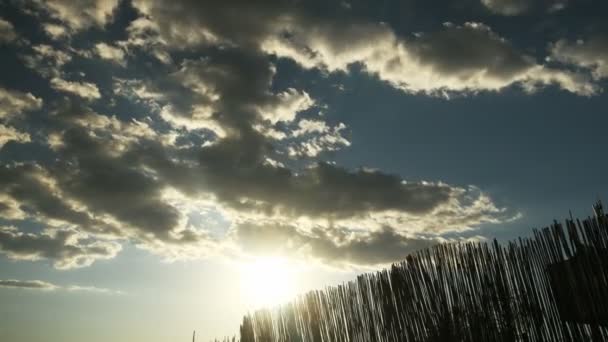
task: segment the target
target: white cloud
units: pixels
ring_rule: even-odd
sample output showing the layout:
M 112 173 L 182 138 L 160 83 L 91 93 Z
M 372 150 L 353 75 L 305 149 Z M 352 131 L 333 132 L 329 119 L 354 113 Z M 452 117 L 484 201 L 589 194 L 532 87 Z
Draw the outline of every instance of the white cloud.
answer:
M 298 112 L 306 110 L 312 107 L 315 103 L 306 92 L 297 90 L 289 87 L 286 91 L 279 93 L 273 103 L 259 107 L 259 112 L 263 119 L 268 120 L 273 124 L 280 122 L 290 122 L 294 120 Z
M 95 45 L 95 49 L 96 53 L 100 58 L 111 61 L 124 66 L 125 64 L 125 55 L 124 51 L 120 48 L 112 46 L 102 42 Z
M 326 132 L 330 129 L 325 122 L 320 120 L 315 120 L 303 119 L 298 122 L 298 128 L 292 132 L 293 136 L 297 137 L 301 135 L 312 133 L 321 133 Z
M 73 94 L 85 99 L 91 100 L 100 98 L 101 96 L 99 90 L 95 84 L 87 82 L 69 81 L 57 77 L 50 79 L 51 87 L 56 90 Z
M 596 35 L 587 40 L 579 40 L 575 42 L 570 42 L 566 40 L 560 40 L 551 46 L 551 59 L 591 70 L 594 79 L 600 79 L 608 77 L 608 37 L 600 35 Z
M 46 34 L 50 37 L 56 40 L 63 37 L 68 36 L 69 34 L 65 26 L 48 23 L 45 24 L 43 24 L 43 28 Z
M 291 144 L 288 148 L 288 154 L 292 157 L 297 157 L 301 156 L 308 157 L 317 157 L 320 153 L 330 151 L 336 151 L 342 148 L 350 146 L 351 142 L 342 136 L 342 131 L 346 129 L 345 125 L 341 123 L 334 127 L 327 126 L 324 121 L 312 120 L 301 120 L 298 124 L 298 128 L 291 133 L 295 137 L 299 137 L 306 136 L 306 138 Z

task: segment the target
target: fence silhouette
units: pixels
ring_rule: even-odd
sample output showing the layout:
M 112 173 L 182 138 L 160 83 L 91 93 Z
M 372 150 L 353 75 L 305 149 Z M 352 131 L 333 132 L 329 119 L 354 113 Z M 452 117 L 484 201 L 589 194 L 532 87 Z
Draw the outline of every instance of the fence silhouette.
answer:
M 240 329 L 240 342 L 332 342 L 337 341 L 362 342 L 423 341 L 427 342 L 462 341 L 608 341 L 608 219 L 599 203 L 594 206 L 595 216 L 582 220 L 567 219 L 564 224 L 555 222 L 548 228 L 534 231 L 533 237 L 518 239 L 502 245 L 497 242 L 467 242 L 444 244 L 416 252 L 387 270 L 358 276 L 354 281 L 320 291 L 309 292 L 278 308 L 259 310 L 244 317 Z

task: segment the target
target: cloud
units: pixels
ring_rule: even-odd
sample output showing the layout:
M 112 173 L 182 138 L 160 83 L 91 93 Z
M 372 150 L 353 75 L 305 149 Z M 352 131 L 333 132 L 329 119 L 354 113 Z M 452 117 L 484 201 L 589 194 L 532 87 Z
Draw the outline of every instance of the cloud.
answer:
M 123 50 L 117 47 L 112 46 L 102 42 L 95 45 L 95 51 L 100 58 L 111 61 L 124 66 L 125 62 L 125 54 Z
M 529 91 L 552 82 L 585 94 L 579 87 L 586 80 L 573 73 L 560 72 L 538 64 L 482 23 L 447 24 L 441 30 L 404 39 L 387 26 L 346 16 L 333 21 L 324 16 L 315 16 L 306 5 L 288 6 L 284 2 L 256 4 L 244 1 L 234 3 L 133 1 L 141 16 L 129 24 L 124 40 L 96 44 L 92 50 L 79 50 L 71 46 L 72 39 L 61 40 L 49 45 L 34 45 L 22 55 L 25 64 L 50 81 L 50 88 L 73 95 L 50 100 L 34 130 L 26 130 L 34 144 L 44 145 L 49 157 L 0 166 L 0 217 L 19 228 L 3 227 L 0 236 L 0 251 L 10 258 L 22 260 L 49 260 L 59 269 L 82 267 L 115 256 L 125 242 L 172 260 L 198 258 L 224 252 L 235 235 L 245 251 L 261 243 L 256 236 L 277 236 L 279 250 L 292 243 L 299 254 L 332 264 L 373 265 L 395 261 L 410 251 L 439 241 L 445 232 L 459 232 L 484 223 L 502 222 L 510 217 L 504 209 L 498 208 L 487 194 L 473 187 L 421 181 L 410 182 L 397 175 L 368 168 L 351 169 L 318 159 L 325 153 L 349 146 L 348 126 L 320 115 L 326 105 L 298 82 L 287 82 L 276 75 L 282 63 L 270 54 L 295 60 L 305 68 L 317 68 L 327 72 L 350 72 L 352 64 L 401 90 L 429 94 L 499 90 L 518 83 Z M 88 1 L 89 7 L 68 8 L 66 1 L 51 1 L 44 5 L 60 28 L 42 24 L 52 38 L 109 23 L 115 2 Z M 114 93 L 102 98 L 104 81 L 77 78 L 68 71 L 84 57 L 97 56 L 126 66 L 126 60 L 141 57 L 141 52 L 151 55 L 129 64 L 122 77 L 134 75 L 139 78 L 114 78 Z M 194 222 L 190 216 L 203 208 L 210 208 L 232 225 L 230 238 L 210 233 L 207 222 Z M 29 109 L 8 100 L 11 116 Z M 7 93 L 10 98 L 36 99 L 32 94 Z M 140 108 L 126 117 L 124 108 Z M 136 106 L 123 106 L 113 95 Z
M 54 290 L 58 287 L 51 283 L 46 282 L 39 280 L 21 280 L 10 279 L 6 280 L 0 280 L 0 287 L 9 288 L 29 289 L 38 290 Z
M 195 60 L 187 59 L 182 62 L 178 70 L 152 79 L 128 83 L 124 82 L 118 85 L 123 93 L 130 88 L 131 95 L 155 104 L 157 108 L 162 108 L 159 113 L 162 118 L 176 128 L 185 128 L 190 130 L 203 129 L 213 131 L 218 137 L 239 134 L 244 130 L 250 130 L 256 124 L 262 124 L 264 120 L 273 125 L 279 122 L 292 122 L 299 112 L 309 109 L 315 104 L 314 100 L 305 92 L 291 88 L 277 92 L 269 91 L 276 69 L 263 55 L 238 49 L 223 49 L 201 59 Z
M 0 227 L 0 253 L 4 254 L 10 258 L 16 260 L 50 260 L 55 268 L 60 269 L 69 269 L 89 266 L 97 260 L 109 259 L 114 258 L 121 249 L 121 246 L 117 243 L 109 241 L 87 241 L 88 237 L 84 234 L 78 233 L 72 230 L 57 230 L 47 231 L 40 233 L 24 233 L 13 227 Z
M 1 18 L 0 19 L 0 44 L 7 43 L 11 42 L 17 38 L 17 35 L 14 29 L 14 26 L 9 22 Z
M 280 1 L 267 3 L 263 6 L 252 6 L 244 2 L 229 5 L 181 1 L 171 6 L 161 1 L 134 1 L 134 5 L 143 13 L 153 20 L 161 41 L 171 48 L 180 49 L 189 47 L 218 45 L 237 46 L 295 60 L 305 68 L 320 68 L 331 72 L 348 70 L 349 65 L 360 63 L 365 71 L 394 86 L 407 92 L 437 94 L 448 92 L 474 93 L 481 91 L 497 91 L 513 85 L 520 85 L 527 91 L 554 84 L 568 91 L 583 95 L 591 95 L 597 91 L 597 87 L 582 75 L 562 70 L 549 68 L 536 62 L 534 58 L 518 51 L 509 41 L 495 33 L 487 24 L 468 22 L 461 25 L 447 24 L 441 30 L 419 34 L 414 37 L 400 37 L 388 26 L 356 18 L 344 13 L 338 18 L 319 15 L 304 5 L 290 6 Z M 237 19 L 233 13 L 241 13 Z
M 294 120 L 297 113 L 311 108 L 314 104 L 314 102 L 306 92 L 300 92 L 292 88 L 290 88 L 285 91 L 278 94 L 272 102 L 258 109 L 263 120 L 267 120 L 274 124 L 278 122 L 290 122 Z
M 102 288 L 93 286 L 70 285 L 68 286 L 64 286 L 60 288 L 71 292 L 85 292 L 103 294 L 110 294 L 119 295 L 126 294 L 122 291 L 119 291 L 106 288 Z
M 158 33 L 159 28 L 156 23 L 145 17 L 140 17 L 130 23 L 127 28 L 128 38 L 129 39 L 117 42 L 117 44 L 131 51 L 131 49 L 140 49 L 148 53 L 164 64 L 171 64 L 172 60 L 169 53 L 166 50 L 167 43 Z
M 567 6 L 569 0 L 481 0 L 482 4 L 494 13 L 509 16 L 519 15 L 538 10 L 551 11 L 555 11 L 560 10 Z
M 52 17 L 60 21 L 72 30 L 77 31 L 85 29 L 94 26 L 104 26 L 111 18 L 114 10 L 118 4 L 119 0 L 47 0 L 43 1 L 39 0 L 34 0 L 33 3 L 40 9 L 44 10 Z
M 106 224 L 95 219 L 75 204 L 68 201 L 63 197 L 54 180 L 47 170 L 35 164 L 14 164 L 0 166 L 0 202 L 6 210 L 0 211 L 0 217 L 5 219 L 24 218 L 28 215 L 42 223 L 53 226 L 61 226 L 65 224 L 70 224 L 91 232 L 103 233 L 112 230 Z
M 269 217 L 281 218 L 286 221 L 301 218 L 324 221 L 331 220 L 361 219 L 373 214 L 395 216 L 403 220 L 399 225 L 410 229 L 419 226 L 427 227 L 434 224 L 433 219 L 437 217 L 440 223 L 438 229 L 451 229 L 490 221 L 503 215 L 483 193 L 467 190 L 441 183 L 407 182 L 399 177 L 378 171 L 363 169 L 352 171 L 326 163 L 319 163 L 298 173 L 284 167 L 267 163 L 263 146 L 252 137 L 246 142 L 234 138 L 221 140 L 198 151 L 198 164 L 177 164 L 159 155 L 155 158 L 149 158 L 154 154 L 141 152 L 135 153 L 147 167 L 158 171 L 158 176 L 166 182 L 189 196 L 212 194 L 220 204 L 239 211 L 238 215 L 257 214 Z M 416 217 L 431 221 L 424 225 L 414 224 Z
M 72 60 L 72 55 L 65 51 L 59 50 L 47 44 L 33 45 L 32 48 L 33 54 L 25 54 L 21 56 L 24 61 L 26 66 L 46 78 L 61 77 L 62 73 L 61 69 L 66 64 Z
M 87 292 L 107 294 L 121 294 L 124 292 L 109 289 L 105 288 L 100 288 L 92 286 L 81 286 L 77 285 L 63 286 L 53 284 L 45 281 L 37 280 L 21 280 L 11 279 L 1 280 L 0 278 L 0 288 L 24 289 L 31 290 L 40 290 L 47 291 L 64 290 L 72 292 Z
M 497 91 L 513 85 L 520 85 L 530 92 L 541 86 L 553 84 L 577 94 L 590 95 L 597 91 L 596 87 L 582 75 L 566 71 L 552 69 L 536 63 L 533 58 L 519 52 L 505 39 L 499 36 L 488 26 L 480 23 L 469 22 L 461 26 L 445 23 L 443 30 L 417 36 L 408 40 L 400 39 L 387 27 L 380 25 L 348 26 L 340 28 L 322 26 L 312 29 L 293 27 L 289 36 L 269 38 L 262 43 L 262 47 L 266 52 L 293 59 L 305 67 L 319 67 L 332 71 L 347 70 L 348 66 L 355 63 L 361 63 L 365 70 L 405 92 L 436 94 L 455 92 L 475 93 L 481 91 Z
M 142 237 L 148 235 L 165 240 L 170 240 L 172 231 L 180 226 L 180 222 L 183 218 L 177 209 L 162 200 L 162 185 L 153 177 L 147 174 L 142 170 L 134 167 L 120 157 L 113 156 L 102 139 L 96 139 L 88 135 L 84 129 L 73 129 L 64 133 L 63 138 L 64 145 L 58 152 L 68 160 L 77 161 L 79 168 L 73 168 L 68 162 L 57 166 L 54 175 L 59 187 L 64 191 L 65 195 L 77 200 L 93 212 L 109 214 L 121 223 L 125 232 L 129 226 L 143 233 Z
M 43 23 L 43 28 L 46 34 L 50 37 L 56 40 L 63 37 L 70 35 L 68 31 L 64 26 L 48 23 L 44 24 Z
M 31 141 L 30 135 L 27 133 L 21 132 L 11 127 L 5 126 L 0 123 L 0 150 L 7 142 L 12 141 L 22 143 Z
M 288 154 L 291 156 L 297 156 L 316 157 L 321 153 L 327 151 L 335 151 L 345 147 L 350 146 L 350 142 L 342 136 L 342 131 L 346 129 L 345 125 L 341 123 L 334 127 L 328 126 L 324 121 L 303 119 L 298 123 L 298 127 L 292 131 L 292 137 L 304 137 L 305 139 L 292 143 L 288 148 Z
M 30 93 L 25 93 L 0 87 L 0 120 L 15 117 L 24 112 L 33 110 L 40 109 L 43 103 L 42 99 L 36 97 Z
M 571 42 L 566 40 L 559 40 L 551 46 L 551 59 L 564 63 L 576 66 L 590 70 L 595 79 L 602 79 L 608 77 L 608 36 L 596 34 L 587 40 L 579 40 L 575 42 Z
M 55 77 L 50 80 L 51 86 L 53 89 L 64 92 L 73 94 L 82 98 L 91 100 L 95 99 L 99 99 L 101 96 L 99 90 L 95 84 L 88 82 L 69 81 L 56 77 Z
M 134 0 L 133 5 L 147 17 L 153 21 L 164 42 L 176 47 L 204 45 L 214 45 L 220 43 L 226 43 L 230 45 L 251 46 L 257 44 L 257 40 L 273 31 L 275 25 L 283 20 L 289 20 L 289 3 L 282 1 L 268 1 L 262 4 L 256 4 L 246 1 L 237 1 L 229 4 L 220 2 L 203 2 L 192 0 L 179 1 L 172 4 L 162 1 Z
M 256 255 L 278 255 L 310 258 L 327 265 L 338 266 L 352 266 L 356 267 L 386 265 L 399 260 L 403 260 L 414 251 L 442 242 L 439 238 L 414 238 L 405 236 L 388 227 L 384 227 L 377 231 L 365 232 L 359 232 L 343 229 L 337 230 L 315 229 L 311 232 L 302 232 L 293 226 L 261 225 L 245 224 L 237 226 L 233 232 L 235 241 L 244 252 Z

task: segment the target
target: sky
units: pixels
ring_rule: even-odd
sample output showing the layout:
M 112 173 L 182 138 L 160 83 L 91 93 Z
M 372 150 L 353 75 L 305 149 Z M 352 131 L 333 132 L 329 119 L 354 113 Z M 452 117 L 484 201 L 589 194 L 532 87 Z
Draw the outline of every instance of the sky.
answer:
M 260 307 L 276 305 L 304 291 L 337 284 L 404 259 L 411 252 L 440 243 L 515 239 L 570 215 L 582 217 L 592 214 L 591 205 L 608 193 L 606 146 L 608 57 L 607 2 L 586 0 L 385 0 L 379 1 L 271 0 L 267 1 L 123 0 L 0 0 L 0 318 L 0 340 L 19 342 L 188 341 L 195 329 L 200 341 L 237 333 L 242 314 Z

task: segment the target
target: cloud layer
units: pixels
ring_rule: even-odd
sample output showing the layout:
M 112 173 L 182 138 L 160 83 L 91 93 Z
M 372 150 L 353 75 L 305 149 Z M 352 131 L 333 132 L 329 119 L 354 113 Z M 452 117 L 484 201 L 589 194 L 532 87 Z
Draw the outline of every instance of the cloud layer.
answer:
M 248 1 L 144 1 L 120 2 L 115 0 L 49 1 L 18 1 L 18 10 L 40 21 L 39 36 L 17 28 L 9 19 L 0 19 L 0 44 L 10 46 L 11 55 L 29 74 L 32 89 L 3 84 L 0 88 L 0 151 L 14 151 L 0 165 L 0 253 L 14 260 L 44 260 L 59 269 L 83 267 L 115 257 L 127 242 L 169 260 L 218 256 L 276 253 L 312 259 L 330 265 L 370 266 L 395 262 L 414 250 L 445 240 L 445 236 L 516 218 L 517 214 L 497 205 L 491 195 L 473 185 L 408 179 L 369 167 L 347 168 L 333 162 L 331 157 L 353 144 L 349 125 L 330 115 L 323 92 L 284 71 L 291 70 L 321 83 L 336 75 L 359 74 L 413 96 L 471 96 L 514 89 L 530 96 L 549 87 L 580 96 L 593 96 L 601 92 L 601 82 L 608 74 L 605 38 L 599 32 L 585 40 L 553 39 L 546 50 L 524 47 L 483 20 L 501 15 L 530 15 L 565 8 L 565 1 L 476 1 L 465 3 L 486 16 L 453 22 L 442 20 L 414 31 L 358 13 L 356 4 L 273 0 L 255 5 Z M 220 232 L 212 231 L 217 222 L 222 222 Z

